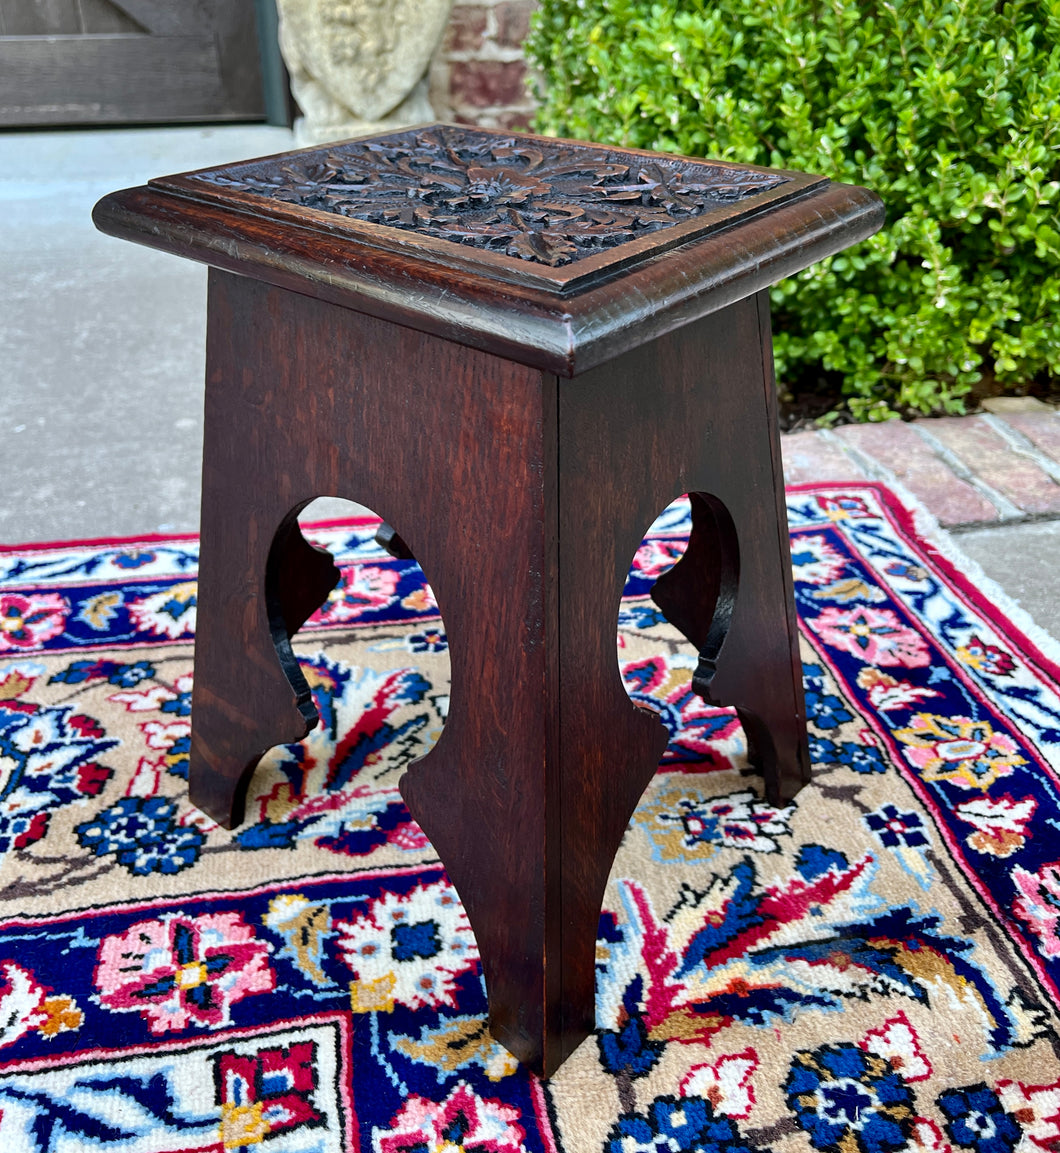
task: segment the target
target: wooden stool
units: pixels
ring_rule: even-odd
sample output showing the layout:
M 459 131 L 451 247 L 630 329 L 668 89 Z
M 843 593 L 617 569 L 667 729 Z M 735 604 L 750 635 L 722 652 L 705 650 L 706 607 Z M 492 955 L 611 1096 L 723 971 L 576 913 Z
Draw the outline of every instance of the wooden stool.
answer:
M 493 1034 L 530 1067 L 548 1076 L 594 1027 L 594 943 L 605 882 L 628 820 L 657 766 L 668 736 L 654 715 L 631 705 L 616 664 L 616 611 L 631 560 L 650 522 L 677 495 L 691 493 L 693 530 L 685 557 L 655 585 L 655 602 L 701 653 L 693 687 L 710 702 L 736 705 L 771 803 L 793 798 L 809 771 L 772 369 L 767 285 L 874 232 L 884 216 L 874 194 L 814 176 L 450 126 L 433 126 L 152 181 L 103 199 L 94 218 L 104 231 L 210 264 L 201 546 L 190 781 L 193 801 L 226 827 L 239 823 L 253 766 L 269 746 L 302 739 L 318 718 L 289 640 L 336 583 L 332 559 L 300 536 L 295 515 L 319 494 L 352 498 L 382 513 L 421 564 L 436 594 L 451 645 L 451 710 L 440 741 L 402 780 L 402 793 L 458 888 L 481 949 Z

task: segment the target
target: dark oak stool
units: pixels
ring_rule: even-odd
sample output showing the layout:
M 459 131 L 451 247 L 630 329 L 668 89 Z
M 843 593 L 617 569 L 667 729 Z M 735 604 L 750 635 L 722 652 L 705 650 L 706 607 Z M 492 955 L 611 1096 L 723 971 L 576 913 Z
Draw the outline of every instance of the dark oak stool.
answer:
M 736 705 L 771 802 L 787 802 L 807 779 L 809 768 L 775 407 L 767 285 L 875 232 L 884 214 L 875 195 L 821 177 L 450 126 L 434 126 L 162 179 L 106 197 L 94 212 L 101 230 L 210 264 L 200 583 L 194 681 L 191 799 L 226 827 L 240 822 L 249 775 L 267 747 L 301 739 L 318 718 L 289 640 L 336 583 L 332 559 L 300 536 L 295 515 L 318 494 L 348 497 L 380 511 L 422 566 L 435 591 L 450 641 L 451 712 L 438 745 L 403 777 L 402 794 L 446 865 L 465 905 L 482 953 L 493 1034 L 531 1068 L 549 1075 L 594 1026 L 594 946 L 603 890 L 625 826 L 657 766 L 668 735 L 654 715 L 631 705 L 617 668 L 616 612 L 630 562 L 650 522 L 677 495 L 691 493 L 693 530 L 685 557 L 655 585 L 655 602 L 701 653 L 693 685 L 710 702 Z

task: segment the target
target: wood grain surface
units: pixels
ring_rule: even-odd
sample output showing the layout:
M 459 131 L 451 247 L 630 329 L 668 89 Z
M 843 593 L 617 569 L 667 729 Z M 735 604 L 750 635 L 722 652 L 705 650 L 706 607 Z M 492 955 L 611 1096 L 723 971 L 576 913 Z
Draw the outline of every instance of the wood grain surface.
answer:
M 314 718 L 309 692 L 290 653 L 289 638 L 334 584 L 334 568 L 298 534 L 295 513 L 317 495 L 346 496 L 381 512 L 420 562 L 435 592 L 449 635 L 452 677 L 450 716 L 438 745 L 402 782 L 405 799 L 447 866 L 480 942 L 495 1035 L 532 1067 L 550 1073 L 592 1028 L 595 930 L 608 871 L 629 817 L 660 760 L 667 734 L 656 718 L 633 707 L 618 675 L 614 634 L 621 591 L 637 545 L 655 515 L 682 491 L 702 492 L 696 503 L 731 523 L 729 549 L 694 551 L 674 571 L 666 609 L 698 646 L 712 633 L 711 589 L 721 604 L 713 642 L 711 695 L 753 721 L 769 798 L 786 800 L 806 777 L 804 710 L 789 607 L 790 563 L 774 497 L 780 462 L 770 438 L 772 378 L 760 301 L 752 298 L 571 381 L 255 281 L 213 272 L 210 292 L 204 498 L 191 776 L 193 801 L 226 826 L 239 821 L 249 773 L 268 746 L 301 738 Z
M 630 817 L 657 766 L 668 736 L 658 718 L 630 702 L 616 660 L 616 624 L 623 584 L 644 531 L 675 496 L 691 494 L 693 528 L 686 555 L 656 586 L 655 601 L 700 653 L 692 685 L 706 700 L 736 707 L 768 800 L 785 804 L 808 779 L 809 763 L 778 436 L 767 285 L 874 231 L 883 220 L 879 200 L 863 189 L 812 181 L 799 194 L 729 226 L 606 268 L 577 286 L 519 280 L 470 249 L 453 260 L 410 230 L 384 248 L 311 221 L 255 211 L 239 189 L 206 201 L 163 188 L 130 189 L 103 199 L 94 216 L 103 230 L 214 265 L 210 272 L 201 554 L 190 776 L 191 799 L 224 825 L 239 823 L 253 766 L 268 747 L 302 738 L 317 716 L 289 640 L 336 581 L 332 560 L 301 537 L 296 514 L 316 496 L 339 496 L 368 505 L 387 520 L 379 540 L 398 555 L 416 556 L 435 592 L 448 635 L 452 677 L 449 717 L 437 745 L 402 778 L 401 792 L 449 871 L 479 942 L 494 1035 L 532 1069 L 549 1076 L 594 1027 L 594 941 L 607 875 Z
M 883 209 L 877 197 L 864 189 L 831 183 L 736 227 L 684 244 L 619 276 L 594 282 L 569 296 L 558 290 L 499 281 L 484 271 L 456 270 L 429 258 L 412 243 L 400 253 L 378 249 L 322 229 L 186 198 L 146 187 L 126 190 L 104 198 L 94 209 L 95 224 L 105 232 L 301 292 L 567 377 L 572 376 L 747 296 L 869 235 L 883 224 Z

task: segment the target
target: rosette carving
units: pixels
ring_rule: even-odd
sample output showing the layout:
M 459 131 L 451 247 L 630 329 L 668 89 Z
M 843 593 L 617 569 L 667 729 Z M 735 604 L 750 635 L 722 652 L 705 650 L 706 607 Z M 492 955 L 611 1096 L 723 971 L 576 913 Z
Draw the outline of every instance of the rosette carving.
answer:
M 343 144 L 272 161 L 254 162 L 194 175 L 196 180 L 366 222 L 409 231 L 550 266 L 565 265 L 773 189 L 790 179 L 781 173 L 679 158 L 671 159 L 563 142 L 513 137 L 443 126 Z

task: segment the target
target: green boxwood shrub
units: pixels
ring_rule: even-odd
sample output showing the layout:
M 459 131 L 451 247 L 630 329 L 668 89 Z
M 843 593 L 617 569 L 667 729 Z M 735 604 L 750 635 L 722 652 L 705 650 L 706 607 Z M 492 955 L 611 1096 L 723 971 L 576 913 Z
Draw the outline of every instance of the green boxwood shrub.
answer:
M 528 43 L 529 55 L 542 74 L 538 131 L 637 147 L 803 170 L 874 188 L 887 204 L 888 223 L 878 236 L 781 284 L 772 291 L 778 374 L 783 381 L 838 373 L 845 404 L 857 419 L 884 419 L 899 414 L 962 411 L 968 392 L 1023 391 L 1060 380 L 1060 0 L 674 0 L 542 0 Z

